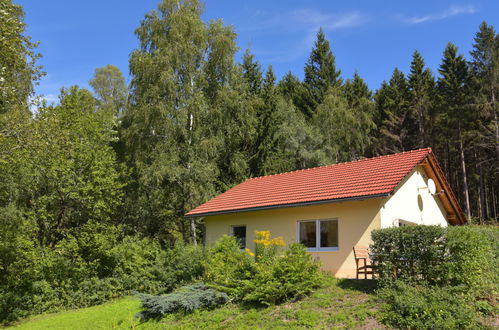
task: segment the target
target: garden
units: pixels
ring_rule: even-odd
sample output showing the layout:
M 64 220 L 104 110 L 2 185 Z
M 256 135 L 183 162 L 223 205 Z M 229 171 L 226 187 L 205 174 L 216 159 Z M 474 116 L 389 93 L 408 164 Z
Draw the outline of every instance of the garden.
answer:
M 79 290 L 73 290 L 70 284 L 77 279 L 68 277 L 66 285 L 57 287 L 53 279 L 45 279 L 34 284 L 21 303 L 12 300 L 8 306 L 20 316 L 77 307 L 91 306 L 119 296 L 126 296 L 102 305 L 79 310 L 39 316 L 14 324 L 21 328 L 39 328 L 60 323 L 72 327 L 84 326 L 87 319 L 90 324 L 101 324 L 103 328 L 145 328 L 194 327 L 198 322 L 209 328 L 237 327 L 261 327 L 265 328 L 296 327 L 459 329 L 493 328 L 497 326 L 498 305 L 497 300 L 499 253 L 499 231 L 497 227 L 469 226 L 443 228 L 434 226 L 415 226 L 374 230 L 371 249 L 376 268 L 376 280 L 354 280 L 336 279 L 320 271 L 320 266 L 299 243 L 287 245 L 280 237 L 272 238 L 268 231 L 257 232 L 255 251 L 241 249 L 237 240 L 230 236 L 221 237 L 213 247 L 177 246 L 168 250 L 156 249 L 153 242 L 127 241 L 110 249 L 102 249 L 100 253 L 108 252 L 108 258 L 92 258 L 101 261 L 101 265 L 94 264 L 95 269 L 112 276 L 94 278 L 93 282 L 82 283 Z M 5 314 L 7 305 L 2 305 Z

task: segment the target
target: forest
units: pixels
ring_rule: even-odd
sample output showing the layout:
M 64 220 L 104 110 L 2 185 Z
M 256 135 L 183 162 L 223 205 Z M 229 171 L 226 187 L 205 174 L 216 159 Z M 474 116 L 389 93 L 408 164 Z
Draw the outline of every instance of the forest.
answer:
M 48 104 L 33 91 L 45 73 L 38 63 L 37 43 L 27 36 L 23 8 L 8 0 L 0 3 L 0 279 L 1 316 L 8 318 L 19 296 L 42 289 L 33 287 L 48 267 L 60 267 L 58 256 L 63 254 L 65 262 L 84 260 L 87 266 L 105 258 L 109 236 L 120 242 L 135 242 L 137 252 L 144 241 L 165 248 L 184 243 L 203 243 L 203 218 L 184 218 L 185 213 L 216 195 L 249 178 L 428 147 L 432 147 L 470 223 L 496 223 L 499 210 L 499 136 L 497 98 L 499 87 L 499 36 L 494 27 L 484 22 L 477 29 L 470 54 L 462 54 L 452 42 L 442 46 L 442 58 L 437 73 L 425 66 L 424 55 L 415 50 L 410 60 L 410 72 L 403 72 L 396 68 L 376 90 L 371 90 L 359 74 L 344 78 L 336 64 L 331 44 L 321 28 L 304 66 L 303 81 L 290 71 L 278 81 L 271 66 L 264 68 L 248 48 L 239 62 L 236 29 L 220 20 L 206 22 L 201 19 L 203 4 L 195 0 L 162 0 L 156 9 L 146 14 L 135 30 L 139 45 L 129 56 L 130 84 L 126 84 L 122 72 L 112 64 L 97 69 L 89 81 L 91 91 L 75 85 L 61 89 L 58 104 Z M 29 268 L 45 259 L 42 268 Z M 103 276 L 107 270 L 98 268 L 94 271 Z M 59 280 L 42 278 L 51 285 Z

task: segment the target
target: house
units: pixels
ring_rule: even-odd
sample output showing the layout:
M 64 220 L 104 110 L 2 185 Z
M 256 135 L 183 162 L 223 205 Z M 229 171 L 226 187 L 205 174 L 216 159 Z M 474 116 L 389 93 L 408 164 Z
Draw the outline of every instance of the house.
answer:
M 254 249 L 254 231 L 259 230 L 269 230 L 273 236 L 282 236 L 286 243 L 301 242 L 306 246 L 309 252 L 321 261 L 323 268 L 338 277 L 355 277 L 355 264 L 351 248 L 358 245 L 369 246 L 372 229 L 419 224 L 444 226 L 464 224 L 466 219 L 450 186 L 431 148 L 417 150 L 378 157 L 249 179 L 187 213 L 188 217 L 204 217 L 206 228 L 206 244 L 211 245 L 225 233 L 237 237 L 243 247 Z

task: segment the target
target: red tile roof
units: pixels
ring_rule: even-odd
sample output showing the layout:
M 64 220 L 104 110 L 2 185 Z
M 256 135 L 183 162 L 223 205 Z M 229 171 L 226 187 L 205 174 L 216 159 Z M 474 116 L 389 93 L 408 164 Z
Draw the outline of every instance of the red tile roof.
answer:
M 381 197 L 390 194 L 406 175 L 432 152 L 431 148 L 425 148 L 406 152 L 355 161 L 260 177 L 249 179 L 242 183 L 217 196 L 187 213 L 186 216 L 203 216 L 211 214 L 226 213 L 256 209 L 298 205 L 328 201 Z

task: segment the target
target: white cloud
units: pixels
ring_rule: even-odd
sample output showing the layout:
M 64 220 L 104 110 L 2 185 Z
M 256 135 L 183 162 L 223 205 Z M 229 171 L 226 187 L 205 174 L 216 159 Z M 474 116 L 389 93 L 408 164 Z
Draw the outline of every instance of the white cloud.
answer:
M 295 41 L 285 49 L 274 47 L 271 49 L 253 49 L 254 53 L 258 56 L 262 56 L 267 62 L 291 62 L 302 57 L 305 53 L 310 51 L 320 26 L 324 31 L 329 32 L 344 29 L 354 28 L 368 22 L 370 17 L 366 14 L 355 11 L 340 13 L 326 12 L 308 8 L 303 8 L 270 15 L 266 13 L 260 13 L 254 18 L 259 18 L 259 22 L 253 22 L 251 26 L 242 29 L 240 30 L 254 34 L 264 34 L 267 36 L 270 34 L 280 35 L 284 34 L 297 36 Z
M 239 30 L 244 31 L 249 31 L 281 32 L 287 32 L 309 30 L 318 30 L 320 26 L 327 31 L 356 27 L 369 21 L 367 15 L 355 11 L 343 13 L 330 13 L 308 8 L 303 8 L 271 15 L 267 15 L 261 13 L 254 18 L 260 18 L 260 22 L 252 22 L 251 26 L 244 27 Z
M 400 18 L 405 22 L 411 24 L 418 24 L 430 21 L 441 20 L 457 15 L 470 14 L 476 13 L 478 10 L 473 5 L 469 5 L 463 6 L 454 5 L 444 11 L 439 13 L 422 16 L 402 17 Z
M 309 27 L 309 28 L 316 29 L 322 26 L 324 30 L 329 31 L 340 29 L 351 28 L 358 26 L 367 22 L 367 15 L 356 12 L 352 12 L 337 14 L 326 13 L 312 9 L 298 9 L 287 14 L 291 19 L 291 24 L 300 23 Z

